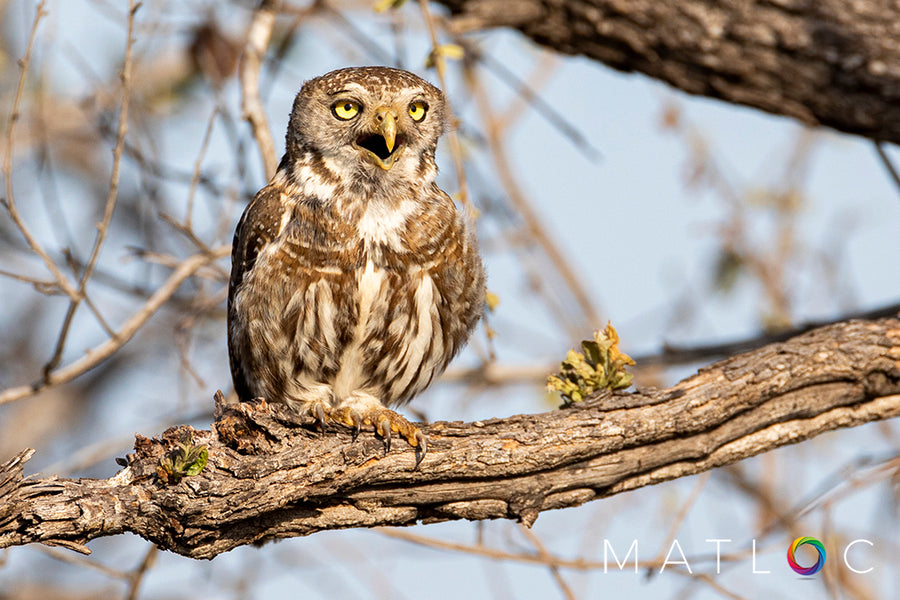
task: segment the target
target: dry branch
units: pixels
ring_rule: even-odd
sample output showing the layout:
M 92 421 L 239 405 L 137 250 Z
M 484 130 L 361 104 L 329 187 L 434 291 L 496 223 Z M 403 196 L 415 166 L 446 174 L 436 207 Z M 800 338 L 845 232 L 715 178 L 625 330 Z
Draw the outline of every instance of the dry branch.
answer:
M 44 375 L 42 379 L 31 384 L 7 388 L 0 391 L 0 405 L 6 404 L 30 397 L 45 389 L 68 382 L 96 367 L 121 349 L 167 301 L 171 299 L 182 283 L 202 268 L 230 254 L 230 245 L 218 247 L 207 252 L 190 257 L 177 264 L 167 279 L 129 319 L 125 321 L 114 335 L 72 362 Z
M 738 2 L 627 0 L 438 0 L 453 12 L 452 26 L 459 32 L 494 27 L 514 27 L 541 45 L 563 53 L 583 55 L 623 71 L 636 71 L 661 80 L 688 93 L 712 97 L 798 119 L 805 124 L 826 126 L 878 140 L 900 143 L 900 46 L 897 35 L 900 7 L 892 0 L 849 2 L 845 0 L 753 0 Z
M 260 152 L 266 181 L 274 175 L 278 165 L 275 147 L 259 92 L 259 80 L 265 54 L 275 25 L 276 15 L 272 6 L 274 2 L 263 0 L 255 12 L 247 34 L 246 44 L 240 65 L 241 101 L 243 118 L 249 122 Z
M 541 511 L 572 506 L 632 489 L 705 471 L 833 430 L 900 415 L 900 318 L 838 323 L 716 363 L 669 389 L 599 396 L 570 409 L 473 423 L 439 422 L 422 428 L 429 437 L 429 453 L 416 471 L 414 453 L 401 443 L 383 457 L 381 443 L 368 433 L 351 443 L 349 432 L 333 431 L 320 435 L 297 424 L 277 406 L 262 402 L 229 405 L 220 400 L 213 431 L 195 431 L 186 426 L 170 429 L 159 439 L 138 438 L 127 467 L 110 479 L 22 478 L 22 465 L 32 452 L 27 450 L 0 468 L 0 548 L 37 542 L 81 549 L 89 539 L 131 531 L 171 551 L 197 558 L 208 558 L 241 545 L 337 528 L 401 525 L 457 519 L 517 518 L 530 525 Z M 209 448 L 209 463 L 200 475 L 184 477 L 178 484 L 163 484 L 155 473 L 160 459 L 188 435 Z

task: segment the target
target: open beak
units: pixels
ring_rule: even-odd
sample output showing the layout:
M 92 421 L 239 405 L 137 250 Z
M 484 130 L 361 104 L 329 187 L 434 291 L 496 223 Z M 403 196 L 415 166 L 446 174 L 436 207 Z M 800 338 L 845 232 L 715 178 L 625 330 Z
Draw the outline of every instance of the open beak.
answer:
M 377 165 L 385 170 L 390 170 L 404 148 L 403 134 L 398 134 L 396 114 L 390 109 L 386 107 L 380 107 L 375 110 L 375 127 L 373 133 L 361 136 L 356 142 L 357 146 L 364 150 L 370 159 Z

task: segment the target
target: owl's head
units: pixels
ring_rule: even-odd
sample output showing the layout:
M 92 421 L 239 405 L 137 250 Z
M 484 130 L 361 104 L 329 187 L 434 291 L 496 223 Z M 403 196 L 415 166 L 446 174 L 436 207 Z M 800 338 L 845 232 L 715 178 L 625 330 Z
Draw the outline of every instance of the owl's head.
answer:
M 356 67 L 336 70 L 306 82 L 295 99 L 287 133 L 287 153 L 298 158 L 309 152 L 314 152 L 341 172 L 357 173 L 368 178 L 393 175 L 421 173 L 426 163 L 432 166 L 437 140 L 445 128 L 446 121 L 444 96 L 439 89 L 410 72 L 386 67 Z

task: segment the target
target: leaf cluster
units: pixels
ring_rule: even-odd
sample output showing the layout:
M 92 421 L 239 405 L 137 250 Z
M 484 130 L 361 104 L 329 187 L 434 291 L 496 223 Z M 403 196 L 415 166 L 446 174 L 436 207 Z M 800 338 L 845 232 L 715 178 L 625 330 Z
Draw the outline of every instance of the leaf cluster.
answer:
M 605 389 L 612 390 L 627 388 L 631 385 L 633 375 L 625 370 L 626 366 L 635 364 L 634 360 L 618 348 L 619 337 L 614 327 L 609 322 L 604 330 L 594 332 L 594 340 L 586 340 L 581 343 L 583 353 L 570 350 L 561 365 L 559 374 L 548 376 L 547 389 L 551 392 L 559 392 L 562 396 L 565 407 L 581 401 L 596 391 Z
M 177 484 L 184 476 L 194 476 L 199 474 L 207 464 L 208 456 L 208 448 L 204 445 L 193 445 L 193 439 L 189 438 L 180 443 L 176 447 L 161 458 L 157 467 L 157 475 L 162 482 L 170 484 Z

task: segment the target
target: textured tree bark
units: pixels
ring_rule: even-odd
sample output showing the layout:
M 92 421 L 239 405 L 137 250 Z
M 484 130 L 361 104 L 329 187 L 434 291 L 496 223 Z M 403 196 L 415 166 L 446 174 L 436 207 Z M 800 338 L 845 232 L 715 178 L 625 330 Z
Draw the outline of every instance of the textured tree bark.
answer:
M 109 479 L 22 478 L 22 467 L 31 450 L 0 466 L 0 548 L 38 542 L 87 551 L 83 544 L 94 538 L 131 531 L 171 551 L 197 558 L 210 558 L 240 545 L 340 528 L 400 525 L 456 519 L 518 518 L 530 525 L 541 511 L 570 506 L 714 468 L 828 431 L 900 415 L 900 318 L 840 323 L 716 363 L 671 388 L 601 395 L 572 408 L 474 423 L 441 422 L 422 427 L 429 439 L 429 453 L 416 471 L 414 452 L 401 442 L 385 457 L 380 441 L 365 433 L 353 443 L 345 430 L 317 434 L 274 405 L 264 403 L 218 404 L 213 431 L 196 431 L 186 426 L 170 429 L 157 440 L 138 437 L 127 467 Z M 202 473 L 167 484 L 156 475 L 160 459 L 187 437 L 209 449 L 209 461 Z
M 452 10 L 451 26 L 461 32 L 492 27 L 514 27 L 538 43 L 563 53 L 584 55 L 623 71 L 637 71 L 661 80 L 688 93 L 712 97 L 798 119 L 807 125 L 823 125 L 878 140 L 900 143 L 900 6 L 893 0 L 743 0 L 730 2 L 699 0 L 437 0 Z

